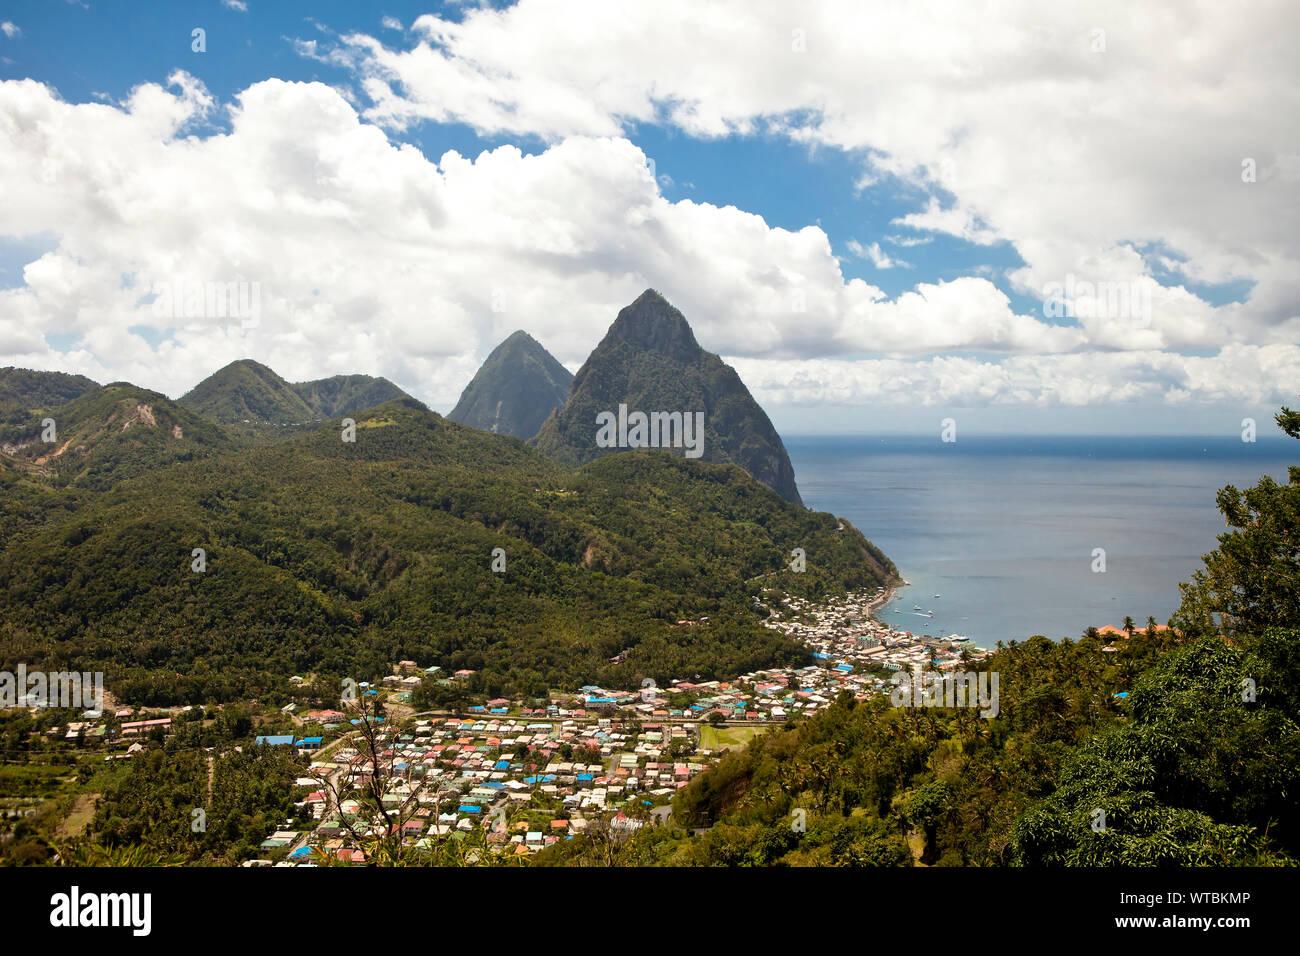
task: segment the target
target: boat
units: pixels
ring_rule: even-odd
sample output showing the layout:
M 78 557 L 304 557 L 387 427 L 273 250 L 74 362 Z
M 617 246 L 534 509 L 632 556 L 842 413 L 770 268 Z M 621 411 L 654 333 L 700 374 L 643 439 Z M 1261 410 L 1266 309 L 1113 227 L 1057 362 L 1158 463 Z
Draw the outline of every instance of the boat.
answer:
M 936 599 L 941 597 L 941 595 L 936 593 L 934 596 Z
M 919 605 L 914 604 L 913 609 L 914 610 L 918 611 L 922 610 Z

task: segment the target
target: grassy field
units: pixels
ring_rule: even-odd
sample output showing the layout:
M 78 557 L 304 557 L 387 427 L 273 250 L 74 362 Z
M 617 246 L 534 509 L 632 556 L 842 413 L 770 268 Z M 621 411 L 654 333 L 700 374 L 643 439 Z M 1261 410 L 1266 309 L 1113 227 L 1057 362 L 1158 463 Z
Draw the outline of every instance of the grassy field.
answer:
M 765 732 L 767 728 L 762 726 L 754 727 L 716 727 L 705 725 L 700 730 L 702 748 L 716 750 L 727 748 L 734 750 L 742 749 L 755 737 Z

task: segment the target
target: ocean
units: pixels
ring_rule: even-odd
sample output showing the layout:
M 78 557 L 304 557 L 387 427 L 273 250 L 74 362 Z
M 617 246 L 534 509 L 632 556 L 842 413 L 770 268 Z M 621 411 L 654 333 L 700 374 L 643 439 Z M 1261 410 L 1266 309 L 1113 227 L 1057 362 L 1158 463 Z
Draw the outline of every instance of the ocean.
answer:
M 785 437 L 804 504 L 847 518 L 892 559 L 908 583 L 877 615 L 888 624 L 920 634 L 965 634 L 981 647 L 1043 633 L 1052 638 L 1077 637 L 1089 626 L 1120 625 L 1127 614 L 1143 627 L 1149 615 L 1163 624 L 1180 603 L 1179 581 L 1188 581 L 1226 527 L 1215 505 L 1216 491 L 1227 483 L 1247 488 L 1266 473 L 1285 483 L 1289 464 L 1300 463 L 1300 444 L 1283 436 L 1246 443 L 1235 437 L 962 436 L 951 444 L 932 436 Z M 1094 572 L 1094 548 L 1105 551 L 1105 572 Z

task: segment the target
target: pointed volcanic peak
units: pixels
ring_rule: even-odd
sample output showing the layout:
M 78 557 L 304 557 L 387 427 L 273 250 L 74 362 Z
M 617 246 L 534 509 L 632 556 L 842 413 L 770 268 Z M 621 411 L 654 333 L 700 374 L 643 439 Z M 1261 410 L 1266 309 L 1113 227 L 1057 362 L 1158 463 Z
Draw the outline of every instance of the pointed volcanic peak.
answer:
M 307 423 L 318 417 L 289 383 L 271 369 L 250 359 L 241 359 L 226 366 L 205 379 L 178 400 L 181 405 L 210 421 L 221 423 Z
M 205 420 L 161 394 L 124 382 L 116 382 L 90 391 L 32 420 L 18 441 L 5 441 L 0 450 L 12 465 L 33 476 L 50 480 L 57 485 L 71 484 L 96 490 L 107 490 L 122 481 L 172 464 L 231 450 L 235 446 L 221 428 Z
M 699 346 L 685 317 L 654 290 L 648 290 L 620 312 L 610 329 L 575 377 L 569 397 L 562 408 L 545 421 L 532 443 L 541 451 L 569 464 L 581 464 L 608 453 L 638 447 L 661 447 L 677 455 L 696 457 L 708 462 L 737 464 L 790 502 L 802 505 L 789 457 L 776 430 L 733 369 Z M 703 421 L 702 449 L 690 425 Z M 646 417 L 650 426 L 638 427 L 637 412 Z
M 496 433 L 527 439 L 535 435 L 547 417 L 566 400 L 574 377 L 539 343 L 524 331 L 516 331 L 493 350 L 463 392 L 456 406 L 447 417 L 453 422 Z

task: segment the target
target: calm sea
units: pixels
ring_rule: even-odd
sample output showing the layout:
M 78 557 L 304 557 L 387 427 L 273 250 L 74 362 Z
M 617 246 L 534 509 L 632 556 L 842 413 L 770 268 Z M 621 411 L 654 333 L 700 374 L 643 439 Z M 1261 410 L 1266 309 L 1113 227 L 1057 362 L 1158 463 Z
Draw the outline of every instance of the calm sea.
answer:
M 1226 527 L 1214 504 L 1217 490 L 1226 484 L 1248 487 L 1266 473 L 1285 483 L 1288 464 L 1300 463 L 1300 444 L 1282 436 L 1244 444 L 1239 438 L 967 436 L 947 445 L 936 437 L 789 437 L 785 440 L 805 504 L 847 518 L 889 555 L 909 583 L 880 614 L 884 621 L 914 633 L 967 635 L 981 647 L 1036 634 L 1077 637 L 1090 625 L 1121 624 L 1126 613 L 1143 626 L 1150 615 L 1163 624 L 1181 601 L 1177 583 L 1188 580 Z M 1096 548 L 1105 550 L 1105 573 L 1092 571 Z

